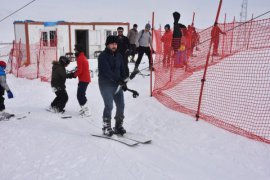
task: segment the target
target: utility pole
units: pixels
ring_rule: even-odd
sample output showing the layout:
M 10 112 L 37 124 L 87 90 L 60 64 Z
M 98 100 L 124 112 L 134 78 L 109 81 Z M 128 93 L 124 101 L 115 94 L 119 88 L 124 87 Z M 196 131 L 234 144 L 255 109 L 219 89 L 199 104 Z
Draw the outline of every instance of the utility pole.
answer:
M 246 22 L 247 20 L 247 10 L 248 0 L 243 0 L 241 7 L 240 18 L 240 22 Z

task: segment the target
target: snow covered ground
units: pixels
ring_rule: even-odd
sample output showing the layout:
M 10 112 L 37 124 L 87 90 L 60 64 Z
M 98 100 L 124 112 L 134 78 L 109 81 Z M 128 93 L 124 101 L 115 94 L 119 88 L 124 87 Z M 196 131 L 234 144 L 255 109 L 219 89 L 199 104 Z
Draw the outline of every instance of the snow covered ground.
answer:
M 103 104 L 98 87 L 96 73 L 92 81 L 87 90 L 87 96 L 92 114 L 91 118 L 80 118 L 78 112 L 80 108 L 76 98 L 77 79 L 67 80 L 67 88 L 69 99 L 66 108 L 67 113 L 73 115 L 72 119 L 62 119 L 58 116 L 45 111 L 47 107 L 55 96 L 51 90 L 50 84 L 35 80 L 17 79 L 12 75 L 8 75 L 8 83 L 14 94 L 15 98 L 10 100 L 6 98 L 6 111 L 18 114 L 26 112 L 32 112 L 26 119 L 5 121 L 0 121 L 0 180 L 7 180 L 85 180 L 102 180 L 106 179 L 115 180 L 148 180 L 152 179 L 159 180 L 196 180 L 200 179 L 207 180 L 270 180 L 269 166 L 270 162 L 270 145 L 245 138 L 228 132 L 202 121 L 196 122 L 194 118 L 171 110 L 160 104 L 156 99 L 149 96 L 149 77 L 138 76 L 128 84 L 129 88 L 137 90 L 141 95 L 135 100 L 129 92 L 125 92 L 125 100 L 126 104 L 124 125 L 127 131 L 148 136 L 152 139 L 152 144 L 141 144 L 135 147 L 130 147 L 114 141 L 89 136 L 91 132 L 101 132 Z M 145 62 L 140 68 L 149 64 Z M 133 69 L 133 65 L 129 66 Z

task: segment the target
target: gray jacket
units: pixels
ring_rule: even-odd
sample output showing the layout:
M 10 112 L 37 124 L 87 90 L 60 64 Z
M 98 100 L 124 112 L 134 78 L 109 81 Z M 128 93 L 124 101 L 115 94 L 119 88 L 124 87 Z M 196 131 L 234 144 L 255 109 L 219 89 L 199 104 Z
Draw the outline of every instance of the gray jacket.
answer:
M 11 90 L 10 89 L 6 81 L 6 76 L 0 76 L 0 85 L 7 91 Z
M 129 31 L 127 36 L 129 40 L 130 44 L 136 44 L 136 38 L 138 35 L 138 31 L 137 30 L 133 28 L 134 29 L 132 29 Z
M 152 46 L 153 48 L 152 43 L 152 37 L 150 32 L 146 32 L 145 30 L 141 30 L 138 34 L 138 36 L 136 38 L 136 47 L 142 46 L 143 47 L 149 47 L 150 45 L 151 49 L 153 49 Z

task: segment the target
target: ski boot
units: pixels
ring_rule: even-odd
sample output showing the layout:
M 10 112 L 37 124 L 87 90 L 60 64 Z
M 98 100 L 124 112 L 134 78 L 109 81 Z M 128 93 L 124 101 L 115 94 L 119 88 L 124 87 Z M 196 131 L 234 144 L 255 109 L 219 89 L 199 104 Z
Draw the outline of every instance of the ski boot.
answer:
M 122 117 L 120 118 L 115 118 L 115 122 L 114 133 L 117 134 L 123 135 L 127 132 L 126 131 L 123 126 L 123 119 L 125 118 Z
M 81 106 L 81 111 L 80 109 L 79 114 L 83 117 L 87 117 L 91 116 L 90 109 L 89 111 L 88 105 L 86 102 L 85 104 Z
M 111 127 L 111 119 L 107 118 L 103 118 L 103 126 L 102 130 L 104 135 L 107 136 L 111 137 L 114 133 L 114 132 Z

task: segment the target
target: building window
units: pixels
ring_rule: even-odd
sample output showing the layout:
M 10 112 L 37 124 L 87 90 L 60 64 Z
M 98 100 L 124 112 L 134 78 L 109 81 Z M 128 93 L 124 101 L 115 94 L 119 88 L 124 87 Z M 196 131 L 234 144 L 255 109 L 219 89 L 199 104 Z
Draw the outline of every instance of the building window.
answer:
M 109 37 L 107 36 L 112 35 L 112 31 L 110 30 L 106 30 L 106 37 Z
M 56 47 L 57 45 L 57 40 L 56 31 L 52 31 L 48 32 L 50 33 L 50 46 L 52 47 Z
M 113 31 L 113 35 L 116 36 L 117 36 L 117 31 Z
M 44 46 L 48 46 L 48 37 L 47 32 L 42 32 L 42 45 Z

